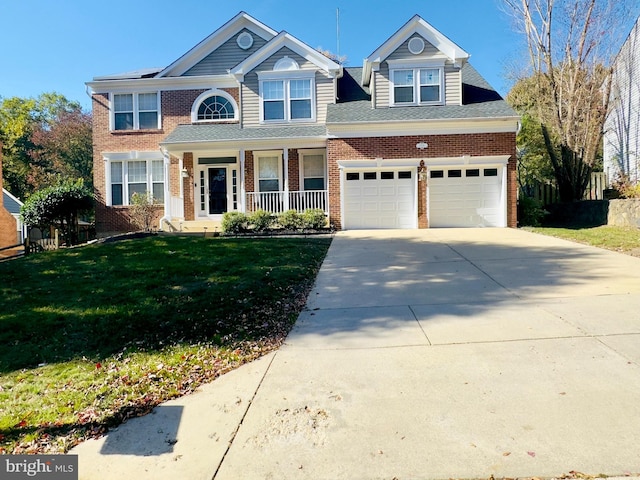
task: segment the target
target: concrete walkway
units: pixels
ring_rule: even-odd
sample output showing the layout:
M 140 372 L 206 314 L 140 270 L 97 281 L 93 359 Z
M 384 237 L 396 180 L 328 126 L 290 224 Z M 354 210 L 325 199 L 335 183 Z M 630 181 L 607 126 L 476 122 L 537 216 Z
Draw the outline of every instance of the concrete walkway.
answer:
M 336 236 L 304 311 L 284 346 L 278 352 L 228 374 L 201 389 L 199 393 L 162 405 L 151 415 L 130 421 L 102 439 L 85 442 L 70 452 L 79 455 L 80 478 L 229 479 L 421 479 L 557 476 L 574 471 L 594 475 L 637 475 L 640 471 L 640 259 L 512 229 L 437 229 L 420 231 L 343 231 Z

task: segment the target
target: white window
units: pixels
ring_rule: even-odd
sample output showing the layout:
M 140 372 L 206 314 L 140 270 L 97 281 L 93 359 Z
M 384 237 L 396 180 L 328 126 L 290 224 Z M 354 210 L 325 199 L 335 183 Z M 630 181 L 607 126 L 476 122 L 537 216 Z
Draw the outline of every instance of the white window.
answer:
M 439 67 L 433 68 L 404 68 L 391 71 L 391 81 L 392 105 L 430 105 L 443 103 L 443 69 Z
M 256 172 L 258 191 L 261 192 L 276 192 L 281 190 L 281 157 L 277 154 L 270 154 L 262 156 L 256 158 L 257 166 Z
M 192 106 L 191 115 L 192 122 L 228 121 L 238 119 L 237 112 L 237 105 L 233 97 L 223 90 L 214 89 L 203 93 L 196 99 Z
M 112 120 L 113 130 L 128 130 L 151 129 L 158 129 L 160 124 L 159 96 L 157 92 L 139 93 L 113 94 L 112 103 L 113 118 Z
M 314 81 L 310 78 L 302 79 L 265 80 L 260 82 L 260 90 L 262 101 L 262 120 L 266 122 L 275 121 L 308 121 L 314 119 L 314 106 L 313 95 Z
M 301 159 L 301 166 L 300 170 L 302 179 L 301 183 L 304 190 L 326 190 L 326 161 L 324 151 L 317 151 L 312 150 L 308 151 L 299 151 Z
M 107 203 L 112 206 L 125 205 L 130 205 L 132 197 L 134 193 L 152 195 L 154 203 L 161 204 L 164 202 L 164 162 L 162 159 L 152 160 L 124 160 L 110 161 L 108 171 L 108 181 L 111 185 L 107 185 L 110 196 Z
M 285 120 L 285 101 L 284 88 L 285 82 L 281 80 L 274 80 L 272 81 L 264 81 L 262 84 L 263 112 L 265 121 L 274 120 Z

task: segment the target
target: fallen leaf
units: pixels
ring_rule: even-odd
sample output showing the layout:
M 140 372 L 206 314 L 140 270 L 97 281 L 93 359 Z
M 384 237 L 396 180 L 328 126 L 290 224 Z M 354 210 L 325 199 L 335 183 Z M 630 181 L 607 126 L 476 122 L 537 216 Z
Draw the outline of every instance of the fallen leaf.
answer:
M 505 452 L 504 451 L 503 456 L 508 456 L 512 453 L 510 452 Z
M 532 457 L 535 457 L 536 456 L 535 452 L 529 451 L 528 450 L 527 454 Z

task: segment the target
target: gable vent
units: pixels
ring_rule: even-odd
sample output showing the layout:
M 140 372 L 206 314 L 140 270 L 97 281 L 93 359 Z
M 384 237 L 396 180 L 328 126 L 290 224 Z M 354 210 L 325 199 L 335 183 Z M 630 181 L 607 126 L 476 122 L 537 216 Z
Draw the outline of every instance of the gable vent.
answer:
M 424 41 L 422 38 L 418 37 L 414 37 L 409 41 L 408 45 L 408 49 L 412 54 L 417 55 L 423 52 L 425 46 Z
M 254 40 L 252 36 L 252 35 L 247 32 L 242 32 L 237 38 L 237 43 L 238 45 L 241 49 L 246 50 L 250 48 L 253 44 Z

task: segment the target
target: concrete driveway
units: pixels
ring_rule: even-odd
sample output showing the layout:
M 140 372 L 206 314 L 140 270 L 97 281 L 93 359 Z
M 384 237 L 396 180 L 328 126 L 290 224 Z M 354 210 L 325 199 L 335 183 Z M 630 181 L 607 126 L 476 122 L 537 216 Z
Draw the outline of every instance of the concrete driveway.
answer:
M 85 443 L 72 451 L 80 456 L 80 478 L 130 478 L 275 479 L 424 479 L 555 476 L 573 471 L 594 475 L 637 475 L 640 471 L 640 259 L 512 229 L 437 229 L 418 231 L 358 231 L 337 233 L 307 304 L 283 349 L 210 383 L 200 393 L 162 405 L 153 415 L 131 421 L 102 439 Z

